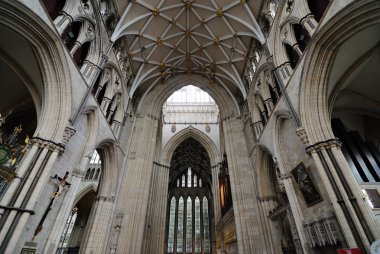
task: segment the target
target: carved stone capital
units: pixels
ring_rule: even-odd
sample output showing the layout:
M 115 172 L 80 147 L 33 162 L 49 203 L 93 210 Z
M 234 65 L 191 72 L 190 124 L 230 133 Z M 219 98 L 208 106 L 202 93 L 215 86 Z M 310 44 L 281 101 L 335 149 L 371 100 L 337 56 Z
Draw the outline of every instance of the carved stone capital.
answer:
M 36 137 L 35 137 L 31 139 L 31 143 L 37 145 L 38 147 L 45 148 L 53 152 L 56 152 L 60 154 L 61 155 L 64 151 L 64 147 L 60 144 L 58 144 L 52 141 L 46 140 Z

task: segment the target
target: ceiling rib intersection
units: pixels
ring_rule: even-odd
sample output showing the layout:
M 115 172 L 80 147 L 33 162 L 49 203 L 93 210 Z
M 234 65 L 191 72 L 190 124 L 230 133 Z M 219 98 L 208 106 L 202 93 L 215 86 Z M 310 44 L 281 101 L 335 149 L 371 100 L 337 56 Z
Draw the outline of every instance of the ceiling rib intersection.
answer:
M 232 95 L 239 90 L 245 99 L 246 91 L 241 78 L 252 38 L 264 43 L 265 39 L 247 3 L 243 0 L 232 1 L 228 0 L 212 0 L 208 1 L 192 0 L 181 1 L 177 0 L 136 0 L 129 3 L 112 36 L 111 40 L 115 42 L 119 37 L 126 36 L 129 47 L 128 54 L 131 60 L 134 77 L 130 91 L 131 97 L 138 88 L 144 87 L 146 93 L 159 82 L 164 83 L 171 77 L 181 74 L 196 75 L 201 75 L 222 86 Z

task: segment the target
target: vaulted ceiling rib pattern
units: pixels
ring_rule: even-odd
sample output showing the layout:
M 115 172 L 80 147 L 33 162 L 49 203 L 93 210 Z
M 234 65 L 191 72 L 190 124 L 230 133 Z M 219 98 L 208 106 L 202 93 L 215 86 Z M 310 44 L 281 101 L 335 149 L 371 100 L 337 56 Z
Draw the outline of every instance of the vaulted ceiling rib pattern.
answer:
M 179 74 L 196 75 L 201 75 L 222 86 L 229 92 L 233 93 L 232 89 L 239 89 L 242 95 L 246 97 L 246 92 L 241 78 L 252 38 L 256 39 L 263 43 L 265 39 L 247 3 L 243 0 L 232 1 L 228 0 L 189 0 L 185 1 L 175 0 L 136 0 L 129 3 L 112 36 L 112 41 L 116 41 L 119 37 L 126 36 L 129 47 L 128 54 L 132 61 L 132 68 L 135 76 L 130 91 L 131 97 L 139 87 L 144 86 L 147 92 L 158 83 L 165 83 L 169 78 Z

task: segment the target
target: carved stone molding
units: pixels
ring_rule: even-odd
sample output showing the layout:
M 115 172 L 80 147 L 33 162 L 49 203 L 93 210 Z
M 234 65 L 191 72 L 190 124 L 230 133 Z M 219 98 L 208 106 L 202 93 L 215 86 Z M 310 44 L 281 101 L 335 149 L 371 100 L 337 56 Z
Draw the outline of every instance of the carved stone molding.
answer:
M 339 242 L 344 242 L 344 240 L 337 221 L 334 215 L 330 214 L 325 214 L 321 216 L 313 219 L 304 223 L 304 227 L 306 234 L 309 239 L 308 243 L 309 242 L 312 248 L 317 247 L 324 246 L 335 245 Z
M 309 153 L 309 154 L 318 152 L 322 150 L 329 149 L 335 147 L 339 149 L 341 148 L 342 144 L 339 140 L 340 139 L 334 138 L 336 139 L 330 139 L 325 141 L 319 142 L 313 145 L 311 145 L 307 147 L 306 148 L 307 153 Z
M 74 127 L 72 126 L 66 126 L 64 132 L 62 139 L 62 140 L 61 144 L 65 147 L 71 138 L 72 138 L 76 131 Z
M 64 147 L 60 144 L 58 144 L 52 141 L 46 140 L 36 137 L 35 137 L 31 139 L 31 143 L 37 145 L 38 147 L 45 148 L 53 152 L 56 152 L 60 154 L 61 155 L 64 151 Z

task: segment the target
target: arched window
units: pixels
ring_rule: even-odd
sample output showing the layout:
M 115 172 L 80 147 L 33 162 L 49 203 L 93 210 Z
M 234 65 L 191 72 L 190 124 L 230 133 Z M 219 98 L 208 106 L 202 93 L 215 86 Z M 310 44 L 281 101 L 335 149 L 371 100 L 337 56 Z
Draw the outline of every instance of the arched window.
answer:
M 204 251 L 205 253 L 209 253 L 210 251 L 210 235 L 209 220 L 208 201 L 206 197 L 204 197 L 203 200 L 202 205 L 203 203 L 203 219 L 204 223 L 203 227 L 204 231 Z
M 183 249 L 183 239 L 184 231 L 183 233 L 184 228 L 183 224 L 184 210 L 184 201 L 183 197 L 180 197 L 178 205 L 178 217 L 177 236 L 177 253 L 182 253 Z
M 200 201 L 199 197 L 196 197 L 195 202 L 195 239 L 195 253 L 200 253 L 201 251 L 201 228 L 200 209 Z
M 94 180 L 97 180 L 99 176 L 100 172 L 100 168 L 99 167 L 96 171 L 94 178 Z
M 211 167 L 206 165 L 210 165 L 209 157 L 203 147 L 196 141 L 190 138 L 186 140 L 178 147 L 173 156 L 173 160 L 170 167 L 170 176 L 176 177 L 170 182 L 169 191 L 170 189 L 168 203 L 170 203 L 167 209 L 168 213 L 167 230 L 167 253 L 170 254 L 176 253 L 211 254 L 210 213 L 212 194 L 210 189 L 211 183 L 211 178 L 201 178 L 207 175 L 211 175 Z M 203 175 L 203 170 L 207 172 Z M 178 200 L 177 203 L 172 200 Z
M 169 253 L 173 253 L 174 251 L 174 241 L 175 223 L 175 219 L 176 205 L 176 201 L 175 197 L 172 197 L 170 204 L 170 212 L 168 234 L 168 247 L 167 252 Z
M 90 173 L 91 173 L 91 169 L 87 169 L 86 176 L 85 174 L 85 179 L 89 179 Z
M 186 219 L 186 252 L 188 253 L 192 253 L 192 231 L 193 233 L 192 224 L 192 204 L 192 200 L 189 196 L 187 199 Z
M 185 175 L 182 175 L 182 187 L 185 187 L 186 185 L 186 179 Z
M 93 179 L 95 173 L 95 169 L 93 168 L 91 171 L 90 176 L 89 174 L 89 179 Z
M 59 244 L 59 250 L 63 250 L 62 251 L 67 247 L 71 234 L 73 230 L 74 225 L 76 221 L 78 212 L 78 208 L 76 207 L 74 207 L 71 211 L 71 212 L 66 222 Z M 59 253 L 61 253 L 60 251 Z
M 192 175 L 191 168 L 188 168 L 187 175 L 187 187 L 192 187 L 191 180 L 192 182 Z

